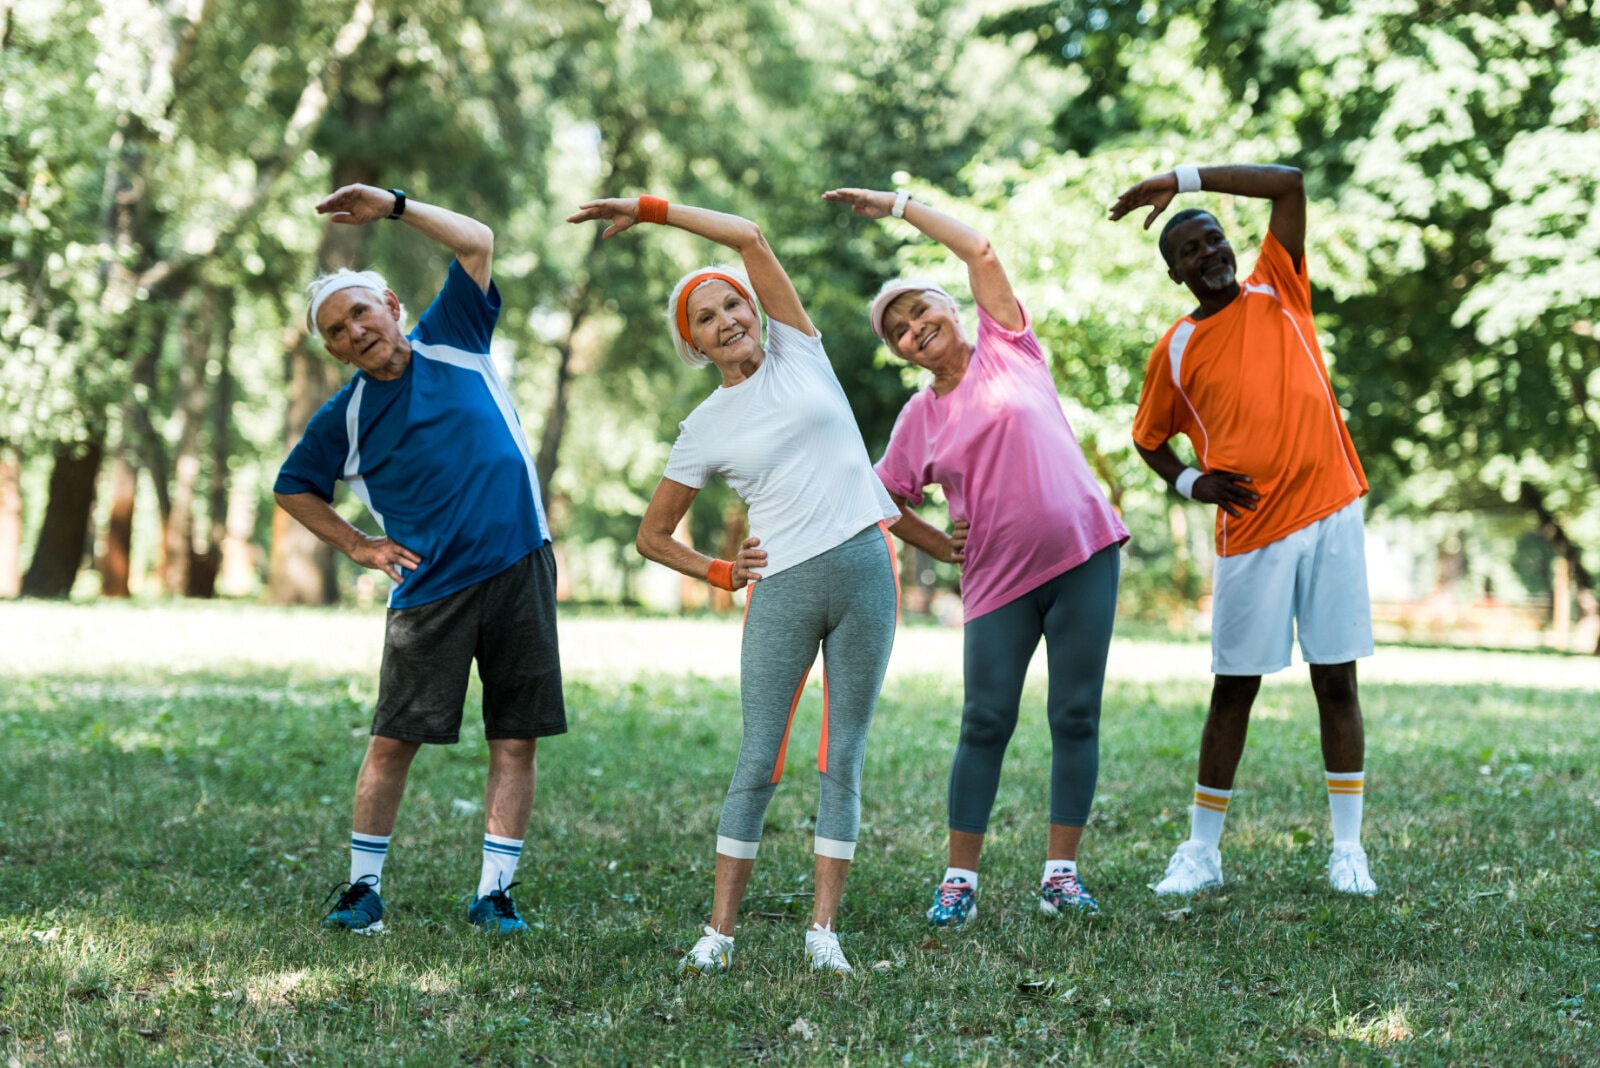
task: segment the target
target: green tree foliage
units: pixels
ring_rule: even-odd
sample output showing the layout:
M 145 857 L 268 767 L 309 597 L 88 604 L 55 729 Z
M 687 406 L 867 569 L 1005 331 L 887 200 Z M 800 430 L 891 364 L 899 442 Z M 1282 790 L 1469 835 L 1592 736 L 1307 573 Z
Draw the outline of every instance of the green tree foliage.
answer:
M 1049 3 L 1016 8 L 985 22 L 986 31 L 1015 38 L 1077 81 L 1054 126 L 1065 158 L 1094 149 L 1096 170 L 1142 156 L 1151 172 L 1176 162 L 1283 160 L 1306 170 L 1312 206 L 1310 241 L 1318 304 L 1342 404 L 1374 483 L 1374 499 L 1394 511 L 1526 507 L 1583 572 L 1600 566 L 1600 352 L 1593 335 L 1597 272 L 1593 160 L 1600 157 L 1600 84 L 1595 75 L 1597 24 L 1592 4 L 1333 0 L 1276 2 Z M 1131 358 L 1128 322 L 1101 333 L 1094 322 L 1108 302 L 1133 298 L 1114 251 L 1089 300 L 1068 301 L 1042 329 L 1065 353 L 1105 344 Z M 1048 152 L 1016 185 L 1056 167 Z M 1119 247 L 1101 234 L 1097 249 Z

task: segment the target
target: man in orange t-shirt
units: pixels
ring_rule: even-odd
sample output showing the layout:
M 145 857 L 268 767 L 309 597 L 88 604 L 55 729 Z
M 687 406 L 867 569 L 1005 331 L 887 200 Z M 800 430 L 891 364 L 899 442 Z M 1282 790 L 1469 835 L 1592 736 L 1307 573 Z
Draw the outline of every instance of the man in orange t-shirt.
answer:
M 1333 830 L 1328 878 L 1337 891 L 1370 895 L 1376 891 L 1361 844 L 1364 742 L 1355 660 L 1373 653 L 1360 500 L 1368 485 L 1332 391 L 1313 323 L 1304 249 L 1306 203 L 1300 171 L 1284 166 L 1226 166 L 1201 169 L 1186 165 L 1128 188 L 1111 208 L 1112 220 L 1148 206 L 1147 229 L 1178 193 L 1200 191 L 1265 198 L 1273 202 L 1268 229 L 1252 274 L 1240 284 L 1235 257 L 1215 216 L 1189 208 L 1169 219 L 1158 241 L 1172 281 L 1188 286 L 1199 305 L 1171 327 L 1152 351 L 1132 432 L 1143 460 L 1185 497 L 1216 505 L 1217 564 L 1213 582 L 1213 691 L 1202 737 L 1189 840 L 1179 846 L 1155 892 L 1183 895 L 1221 884 L 1220 836 L 1261 676 L 1289 667 L 1296 630 L 1316 696 Z M 1189 439 L 1200 468 L 1186 466 L 1168 442 L 1180 433 Z

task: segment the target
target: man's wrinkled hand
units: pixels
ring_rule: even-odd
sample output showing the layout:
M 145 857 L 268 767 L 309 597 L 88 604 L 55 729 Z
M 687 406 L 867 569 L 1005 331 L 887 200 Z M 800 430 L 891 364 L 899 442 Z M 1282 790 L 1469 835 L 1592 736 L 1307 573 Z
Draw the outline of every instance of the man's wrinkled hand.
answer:
M 397 583 L 404 581 L 406 571 L 414 570 L 421 564 L 421 557 L 388 537 L 368 537 L 350 552 L 351 559 L 365 567 L 382 571 Z

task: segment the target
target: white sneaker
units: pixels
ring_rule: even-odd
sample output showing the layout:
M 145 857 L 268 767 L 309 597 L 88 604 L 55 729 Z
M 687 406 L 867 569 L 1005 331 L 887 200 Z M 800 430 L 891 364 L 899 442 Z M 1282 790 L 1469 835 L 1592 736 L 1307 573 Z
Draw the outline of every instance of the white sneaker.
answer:
M 827 972 L 843 977 L 851 976 L 854 970 L 842 952 L 837 933 L 831 929 L 831 925 L 826 928 L 813 924 L 811 929 L 806 933 L 806 956 L 813 970 Z
M 1344 893 L 1370 896 L 1376 894 L 1377 888 L 1369 873 L 1366 854 L 1358 843 L 1335 843 L 1329 862 L 1329 880 L 1334 889 Z
M 1151 887 L 1157 895 L 1191 894 L 1200 890 L 1224 885 L 1219 851 L 1203 842 L 1190 840 L 1180 845 L 1170 860 L 1163 879 Z
M 717 975 L 729 970 L 734 941 L 732 936 L 722 934 L 708 924 L 703 928 L 704 933 L 679 962 L 679 973 L 706 976 Z

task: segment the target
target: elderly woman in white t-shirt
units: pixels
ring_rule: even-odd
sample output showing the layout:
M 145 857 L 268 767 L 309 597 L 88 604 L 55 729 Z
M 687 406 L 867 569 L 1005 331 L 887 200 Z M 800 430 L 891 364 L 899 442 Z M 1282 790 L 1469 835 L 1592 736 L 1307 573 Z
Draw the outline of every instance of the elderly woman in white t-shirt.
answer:
M 824 653 L 824 718 L 819 749 L 820 794 L 814 844 L 816 890 L 805 950 L 813 968 L 846 976 L 852 972 L 834 932 L 839 904 L 858 835 L 860 782 L 866 735 L 893 642 L 898 595 L 888 525 L 901 515 L 872 468 L 846 397 L 789 277 L 755 223 L 736 216 L 645 197 L 586 202 L 568 222 L 607 221 L 606 239 L 642 222 L 672 225 L 735 250 L 744 267 L 704 267 L 683 276 L 671 294 L 666 314 L 677 354 L 691 367 L 713 366 L 721 385 L 686 417 L 636 538 L 641 555 L 728 590 L 747 588 L 741 667 L 742 733 L 740 751 L 719 822 L 712 920 L 681 962 L 680 971 L 705 975 L 725 971 L 730 965 L 735 923 L 760 841 L 765 810 L 781 776 L 790 724 L 819 647 Z M 673 532 L 711 476 L 721 476 L 748 505 L 751 534 L 733 561 L 714 560 L 675 539 Z

